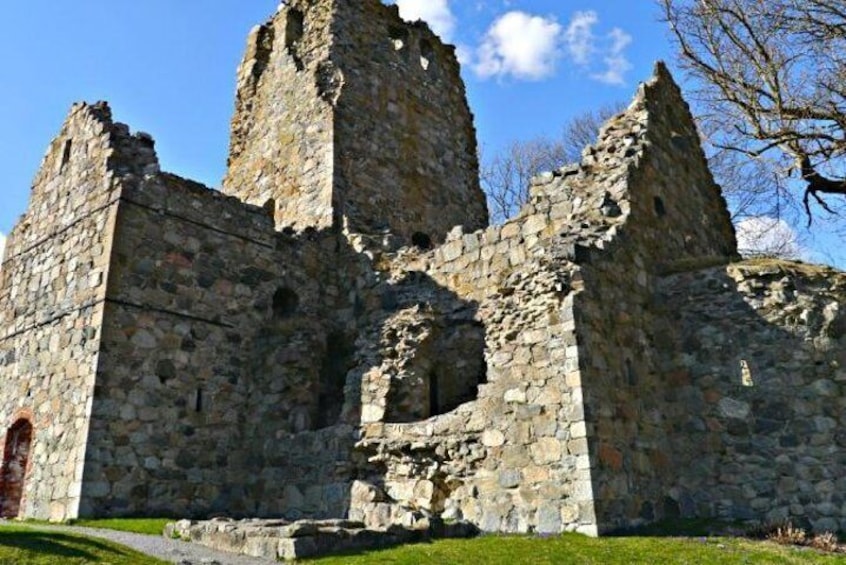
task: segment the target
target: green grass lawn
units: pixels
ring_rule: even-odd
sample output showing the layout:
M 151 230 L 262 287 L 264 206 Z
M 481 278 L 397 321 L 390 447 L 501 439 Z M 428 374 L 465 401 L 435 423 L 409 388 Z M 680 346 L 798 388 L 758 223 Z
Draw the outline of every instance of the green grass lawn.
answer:
M 67 525 L 83 527 L 98 528 L 152 535 L 162 535 L 165 525 L 170 522 L 174 522 L 177 520 L 166 518 L 122 518 L 120 519 L 98 519 L 86 520 L 84 519 L 67 521 Z
M 767 542 L 759 542 L 730 538 L 668 538 L 646 537 L 612 537 L 593 539 L 577 535 L 565 535 L 559 537 L 539 538 L 492 536 L 469 540 L 443 540 L 432 543 L 407 546 L 378 552 L 318 559 L 307 562 L 316 565 L 373 565 L 377 564 L 408 565 L 434 564 L 441 565 L 513 565 L 517 564 L 552 565 L 572 564 L 576 565 L 685 564 L 698 565 L 735 563 L 742 564 L 821 564 L 846 563 L 846 556 L 821 554 L 811 550 L 786 547 Z
M 129 565 L 163 565 L 165 562 L 152 558 L 116 544 L 79 535 L 54 532 L 45 532 L 28 526 L 2 526 L 0 530 L 0 565 L 84 565 L 92 564 Z
M 595 539 L 573 534 L 540 538 L 517 536 L 487 536 L 469 540 L 441 540 L 431 543 L 404 546 L 389 550 L 317 559 L 307 562 L 316 565 L 422 565 L 430 563 L 440 565 L 565 565 L 696 564 L 846 564 L 846 555 L 827 555 L 805 548 L 796 548 L 738 538 L 696 536 L 698 526 L 683 530 L 688 537 L 662 536 L 662 530 L 645 530 L 638 535 Z M 159 564 L 164 563 L 113 544 L 77 535 L 39 531 L 37 523 L 29 526 L 0 526 L 0 565 L 23 564 L 45 565 L 110 564 Z M 72 525 L 128 531 L 160 536 L 167 519 L 75 520 Z

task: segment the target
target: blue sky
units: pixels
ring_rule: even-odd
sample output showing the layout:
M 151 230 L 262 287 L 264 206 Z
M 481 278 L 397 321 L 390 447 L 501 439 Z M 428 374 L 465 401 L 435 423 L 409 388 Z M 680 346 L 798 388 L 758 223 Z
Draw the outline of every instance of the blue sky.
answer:
M 0 168 L 4 185 L 0 194 L 0 233 L 8 233 L 26 207 L 30 184 L 46 148 L 74 101 L 109 100 L 117 120 L 154 135 L 163 169 L 212 185 L 219 185 L 226 163 L 229 123 L 234 103 L 235 73 L 250 27 L 266 20 L 276 10 L 277 0 L 142 0 L 81 0 L 77 2 L 31 0 L 7 4 L 0 22 L 0 67 L 5 75 L 0 90 Z M 458 46 L 483 152 L 493 153 L 512 140 L 558 134 L 567 118 L 612 102 L 629 102 L 638 82 L 649 77 L 655 60 L 664 59 L 673 67 L 673 51 L 655 4 L 649 0 L 398 0 L 405 17 L 427 19 L 436 30 Z

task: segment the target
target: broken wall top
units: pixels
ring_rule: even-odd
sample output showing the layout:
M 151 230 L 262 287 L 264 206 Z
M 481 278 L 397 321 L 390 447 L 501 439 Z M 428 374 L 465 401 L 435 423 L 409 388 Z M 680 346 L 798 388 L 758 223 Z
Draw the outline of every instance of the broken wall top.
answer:
M 229 166 L 223 190 L 247 202 L 273 209 L 277 228 L 336 227 L 350 233 L 380 234 L 389 231 L 409 242 L 413 236 L 439 243 L 455 224 L 473 230 L 487 225 L 487 207 L 479 183 L 475 131 L 453 47 L 442 44 L 425 24 L 402 22 L 395 6 L 386 6 L 375 0 L 296 0 L 286 3 L 268 23 L 253 30 L 238 75 L 238 93 L 232 127 Z
M 73 105 L 59 133 L 51 142 L 34 179 L 28 209 L 12 231 L 6 251 L 6 258 L 38 243 L 51 234 L 60 232 L 76 223 L 93 211 L 106 205 L 119 195 L 117 176 L 131 176 L 137 178 L 159 172 L 159 167 L 152 138 L 144 133 L 130 134 L 128 126 L 113 121 L 108 103 L 98 102 L 94 104 L 78 103 Z
M 587 248 L 604 249 L 613 241 L 635 248 L 647 259 L 664 267 L 686 260 L 707 258 L 724 262 L 737 256 L 735 235 L 726 203 L 708 168 L 695 123 L 677 85 L 663 63 L 657 63 L 653 78 L 639 86 L 637 94 L 629 107 L 602 126 L 596 143 L 583 151 L 581 162 L 537 177 L 533 180 L 531 201 L 512 222 L 537 221 L 537 215 L 550 220 L 544 233 L 557 236 L 558 240 Z

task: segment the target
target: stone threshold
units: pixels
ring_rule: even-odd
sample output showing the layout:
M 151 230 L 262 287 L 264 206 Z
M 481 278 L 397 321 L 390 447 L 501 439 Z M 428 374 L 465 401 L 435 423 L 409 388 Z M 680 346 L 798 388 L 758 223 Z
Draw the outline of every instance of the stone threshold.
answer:
M 439 538 L 464 538 L 475 537 L 480 531 L 469 523 L 436 524 L 424 529 L 410 529 L 395 525 L 384 529 L 368 529 L 364 523 L 347 520 L 304 520 L 293 522 L 283 520 L 214 518 L 206 521 L 181 520 L 167 525 L 164 532 L 165 537 L 193 542 L 216 550 L 275 560 L 290 560 L 324 556 L 333 554 L 384 549 L 404 544 L 424 542 Z

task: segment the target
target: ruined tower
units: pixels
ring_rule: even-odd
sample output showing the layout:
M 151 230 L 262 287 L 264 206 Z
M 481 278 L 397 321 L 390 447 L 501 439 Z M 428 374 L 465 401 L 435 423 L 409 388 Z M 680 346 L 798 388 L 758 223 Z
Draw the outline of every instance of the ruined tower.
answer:
M 407 24 L 376 0 L 291 0 L 253 34 L 241 70 L 225 194 L 160 170 L 152 138 L 114 121 L 107 103 L 74 105 L 33 182 L 29 208 L 10 235 L 0 277 L 0 516 L 61 520 L 80 517 L 155 515 L 343 519 L 381 530 L 464 522 L 486 532 L 599 533 L 677 517 L 795 519 L 818 529 L 846 530 L 846 435 L 841 430 L 846 407 L 846 274 L 804 265 L 739 263 L 729 210 L 707 166 L 693 117 L 663 63 L 626 110 L 609 120 L 579 162 L 533 178 L 529 203 L 513 218 L 489 228 L 478 183 L 472 123 L 453 53 L 422 24 Z M 218 520 L 211 543 L 244 550 L 244 532 Z M 363 248 L 357 243 L 389 234 L 401 245 Z M 273 559 L 283 544 L 253 538 Z
M 453 47 L 443 44 L 424 23 L 408 24 L 399 19 L 396 6 L 386 6 L 375 0 L 292 0 L 282 5 L 272 20 L 254 29 L 249 36 L 247 53 L 239 69 L 236 110 L 232 123 L 230 159 L 223 192 L 272 210 L 278 228 L 337 227 L 351 233 L 378 234 L 388 230 L 406 240 L 441 242 L 448 231 L 459 223 L 471 231 L 487 225 L 486 204 L 479 186 L 475 131 Z

